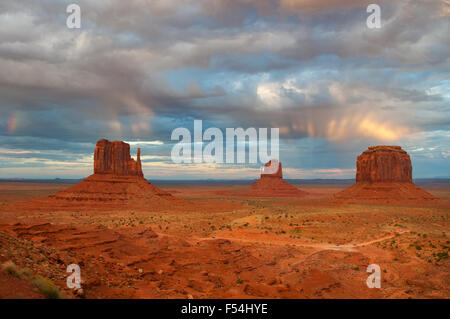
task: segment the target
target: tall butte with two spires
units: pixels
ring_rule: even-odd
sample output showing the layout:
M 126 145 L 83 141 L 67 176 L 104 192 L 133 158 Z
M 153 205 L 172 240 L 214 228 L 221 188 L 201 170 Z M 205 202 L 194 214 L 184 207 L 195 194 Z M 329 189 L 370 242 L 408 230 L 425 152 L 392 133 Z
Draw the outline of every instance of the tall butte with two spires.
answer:
M 412 180 L 412 167 L 410 157 L 400 146 L 371 146 L 359 156 L 357 158 L 357 162 L 356 183 L 335 195 L 335 199 L 347 203 L 367 202 L 370 203 L 423 203 L 439 199 L 414 184 Z
M 130 154 L 130 145 L 121 141 L 110 141 L 103 139 L 97 142 L 94 155 L 94 173 L 79 183 L 67 189 L 61 191 L 56 194 L 48 197 L 55 206 L 76 205 L 86 206 L 95 205 L 95 207 L 110 204 L 116 207 L 119 205 L 146 207 L 155 207 L 173 201 L 177 199 L 170 194 L 154 186 L 144 178 L 140 156 L 140 149 L 137 150 L 137 160 L 135 161 Z
M 307 193 L 290 184 L 283 179 L 282 168 L 282 164 L 278 160 L 274 159 L 266 163 L 263 168 L 261 172 L 260 179 L 253 183 L 250 189 L 251 195 L 255 196 L 268 197 L 298 197 L 305 196 Z
M 131 158 L 130 153 L 130 145 L 124 142 L 118 141 L 111 142 L 103 138 L 102 140 L 98 141 L 95 148 L 94 157 L 94 174 L 108 174 L 118 176 L 134 176 L 143 177 L 142 167 L 140 157 L 140 147 L 137 151 L 137 161 Z

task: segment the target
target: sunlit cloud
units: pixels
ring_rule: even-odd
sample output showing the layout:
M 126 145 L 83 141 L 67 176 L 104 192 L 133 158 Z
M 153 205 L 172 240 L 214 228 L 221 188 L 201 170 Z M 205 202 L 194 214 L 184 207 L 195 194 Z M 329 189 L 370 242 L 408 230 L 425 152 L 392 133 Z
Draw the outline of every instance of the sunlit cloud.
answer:
M 315 169 L 303 169 L 287 168 L 283 168 L 284 177 L 290 179 L 309 179 L 320 178 L 324 179 L 343 178 L 347 179 L 348 178 L 355 178 L 356 169 L 352 168 L 346 169 L 337 168 Z
M 181 176 L 186 179 L 207 179 L 211 178 L 216 179 L 255 179 L 259 178 L 260 170 L 259 168 L 250 168 L 243 166 L 218 164 L 214 163 L 184 164 L 177 164 L 169 162 L 148 162 L 143 164 L 143 169 L 144 173 L 147 178 L 170 178 L 175 179 Z
M 382 141 L 390 141 L 395 140 L 399 138 L 408 133 L 408 128 L 392 128 L 385 124 L 376 122 L 366 117 L 359 125 L 358 132 L 366 136 L 370 137 L 374 137 Z
M 41 153 L 41 151 L 35 150 L 30 150 L 10 149 L 0 148 L 0 154 L 8 155 L 9 154 L 23 154 L 21 155 L 28 154 L 37 154 Z
M 23 1 L 3 1 L 1 5 L 0 26 L 0 176 L 85 176 L 92 172 L 92 154 L 96 141 L 102 138 L 129 141 L 134 155 L 137 147 L 141 147 L 146 175 L 153 176 L 183 176 L 257 178 L 258 172 L 242 166 L 172 166 L 170 155 L 172 130 L 178 127 L 190 127 L 194 119 L 202 119 L 209 127 L 280 128 L 281 142 L 291 143 L 281 154 L 286 176 L 290 176 L 289 168 L 297 170 L 292 176 L 316 177 L 329 176 L 351 177 L 355 157 L 370 145 L 385 143 L 400 145 L 413 155 L 414 173 L 423 176 L 438 176 L 449 169 L 449 127 L 448 38 L 449 1 L 381 1 L 383 28 L 375 31 L 365 27 L 367 1 L 360 0 L 254 0 L 142 1 L 138 0 L 82 1 L 83 25 L 82 30 L 69 30 L 64 23 L 66 14 L 60 0 L 48 0 L 31 5 Z M 298 148 L 299 144 L 307 147 L 308 153 Z

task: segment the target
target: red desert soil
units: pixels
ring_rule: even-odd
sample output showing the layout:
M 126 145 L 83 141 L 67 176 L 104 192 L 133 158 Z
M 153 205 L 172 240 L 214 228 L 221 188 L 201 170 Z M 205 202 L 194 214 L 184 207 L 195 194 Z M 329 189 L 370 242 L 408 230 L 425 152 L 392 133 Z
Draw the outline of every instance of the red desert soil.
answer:
M 282 180 L 281 165 L 277 171 L 264 174 L 253 186 L 169 185 L 172 195 L 144 179 L 138 154 L 137 161 L 131 158 L 128 143 L 100 140 L 95 150 L 94 174 L 78 184 L 62 190 L 54 184 L 0 183 L 0 262 L 11 261 L 21 269 L 28 268 L 35 274 L 49 279 L 61 289 L 64 296 L 92 298 L 450 298 L 449 221 L 450 203 L 450 184 L 431 190 L 445 199 L 438 200 L 412 183 L 409 155 L 397 147 L 373 148 L 358 158 L 357 184 L 337 194 L 345 185 L 301 185 L 302 190 Z M 66 286 L 66 267 L 77 263 L 81 269 L 83 293 L 73 294 Z M 367 266 L 376 263 L 382 268 L 381 289 L 371 289 L 366 286 Z M 9 290 L 15 279 L 10 280 L 0 288 L 9 297 L 37 296 L 25 294 L 26 283 L 17 282 L 18 290 Z M 375 198 L 374 203 L 367 204 L 360 202 L 361 196 Z M 350 192 L 357 201 L 351 205 L 348 200 Z M 355 188 L 363 188 L 364 194 L 355 193 Z M 254 193 L 259 194 L 272 196 L 241 196 Z M 50 197 L 29 200 L 44 194 Z M 393 196 L 401 200 L 389 203 Z M 432 200 L 423 200 L 424 193 Z M 409 200 L 418 196 L 419 201 Z
M 375 205 L 371 204 L 335 205 L 331 196 L 346 185 L 300 185 L 310 196 L 299 198 L 263 198 L 221 197 L 218 193 L 228 191 L 230 186 L 188 185 L 167 185 L 180 199 L 194 203 L 200 209 L 104 209 L 56 209 L 24 210 L 14 205 L 0 205 L 0 257 L 2 261 L 11 260 L 21 268 L 30 268 L 35 273 L 50 279 L 70 296 L 77 298 L 65 286 L 67 264 L 78 263 L 82 271 L 82 286 L 86 298 L 408 298 L 450 298 L 449 221 L 450 206 L 446 200 L 424 206 Z M 55 186 L 48 184 L 0 183 L 0 196 L 13 190 L 18 200 L 22 193 L 27 200 L 31 191 L 47 190 Z M 370 289 L 366 286 L 367 266 L 373 263 L 379 264 L 382 270 L 382 289 Z M 450 186 L 434 188 L 432 192 L 450 197 Z M 24 294 L 12 292 L 7 297 L 20 297 Z M 235 186 L 243 190 L 248 187 Z
M 12 275 L 4 273 L 0 273 L 0 299 L 8 299 L 12 298 L 17 299 L 40 299 L 44 297 L 38 292 L 35 289 L 31 283 L 25 280 L 17 278 Z

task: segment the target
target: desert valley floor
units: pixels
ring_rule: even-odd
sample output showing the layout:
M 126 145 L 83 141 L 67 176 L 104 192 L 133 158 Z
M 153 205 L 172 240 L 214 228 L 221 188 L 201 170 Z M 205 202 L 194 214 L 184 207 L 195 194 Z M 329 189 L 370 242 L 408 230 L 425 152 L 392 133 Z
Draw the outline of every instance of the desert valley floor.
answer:
M 450 184 L 434 184 L 420 185 L 427 191 L 443 200 L 438 203 L 410 206 L 363 204 L 344 204 L 333 201 L 332 195 L 350 185 L 345 184 L 325 185 L 295 185 L 309 194 L 305 197 L 295 198 L 246 197 L 238 194 L 246 194 L 247 185 L 157 184 L 160 188 L 187 202 L 174 208 L 156 207 L 151 209 L 103 210 L 94 206 L 75 210 L 37 209 L 17 204 L 23 201 L 50 195 L 71 185 L 59 183 L 0 182 L 0 264 L 13 263 L 14 270 L 0 272 L 0 298 L 44 298 L 43 294 L 25 276 L 39 276 L 54 283 L 66 298 L 450 298 L 450 262 L 448 255 L 450 244 Z M 81 266 L 82 292 L 74 293 L 66 287 L 66 266 L 73 263 Z M 369 264 L 379 264 L 382 272 L 381 289 L 369 289 L 365 283 L 369 274 L 365 271 Z

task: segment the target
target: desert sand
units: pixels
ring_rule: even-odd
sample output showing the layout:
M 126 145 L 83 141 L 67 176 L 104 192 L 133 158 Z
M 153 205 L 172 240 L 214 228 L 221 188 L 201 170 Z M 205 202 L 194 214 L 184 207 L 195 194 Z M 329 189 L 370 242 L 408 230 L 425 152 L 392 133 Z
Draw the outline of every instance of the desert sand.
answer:
M 130 161 L 119 182 L 114 181 L 120 175 L 103 168 L 77 185 L 58 183 L 0 182 L 0 264 L 13 262 L 19 275 L 1 273 L 0 278 L 0 298 L 45 298 L 22 274 L 24 270 L 50 280 L 61 292 L 61 296 L 71 298 L 450 298 L 450 262 L 448 258 L 450 223 L 450 183 L 428 184 L 423 189 L 411 182 L 406 169 L 406 181 L 386 181 L 391 175 L 385 174 L 380 183 L 407 183 L 432 196 L 433 200 L 381 202 L 378 198 L 372 202 L 336 200 L 348 184 L 321 184 L 289 185 L 300 190 L 301 196 L 242 197 L 252 191 L 252 186 L 238 185 L 184 184 L 145 184 L 137 162 Z M 68 289 L 66 285 L 66 266 L 73 263 L 81 267 L 82 291 Z M 368 289 L 366 267 L 377 263 L 381 268 L 381 288 Z M 91 190 L 87 185 L 93 177 L 109 184 L 108 188 Z M 141 182 L 152 191 L 142 199 Z M 135 199 L 142 204 L 128 206 L 122 204 Z M 107 193 L 119 200 L 112 202 L 103 196 Z M 123 178 L 132 185 L 123 189 Z M 119 189 L 122 197 L 113 195 Z

